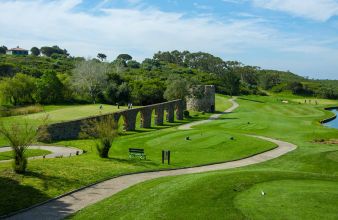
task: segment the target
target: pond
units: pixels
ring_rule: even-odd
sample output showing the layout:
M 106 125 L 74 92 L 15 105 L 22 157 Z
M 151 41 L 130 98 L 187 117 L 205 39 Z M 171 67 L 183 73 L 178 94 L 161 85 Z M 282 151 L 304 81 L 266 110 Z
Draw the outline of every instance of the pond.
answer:
M 333 120 L 329 122 L 325 123 L 326 126 L 336 128 L 338 129 L 338 114 L 338 109 L 331 109 L 333 110 L 329 110 L 331 111 L 335 114 L 337 115 L 337 118 L 336 118 Z

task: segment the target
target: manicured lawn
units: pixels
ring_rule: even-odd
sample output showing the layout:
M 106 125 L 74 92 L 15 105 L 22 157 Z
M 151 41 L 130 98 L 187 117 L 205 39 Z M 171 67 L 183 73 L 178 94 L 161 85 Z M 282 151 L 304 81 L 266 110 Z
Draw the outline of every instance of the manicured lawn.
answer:
M 23 116 L 19 116 L 5 117 L 1 119 L 6 123 L 25 120 L 34 123 L 34 122 L 38 124 L 42 119 L 48 116 L 48 123 L 73 120 L 85 117 L 103 114 L 114 112 L 128 108 L 122 105 L 118 110 L 117 106 L 107 105 L 103 105 L 102 111 L 100 108 L 100 104 L 91 104 L 89 105 L 76 105 L 54 106 L 44 106 L 44 112 L 36 113 Z
M 236 133 L 224 130 L 219 122 L 227 123 L 228 119 L 219 119 L 217 123 L 208 125 L 204 127 L 187 131 L 178 130 L 175 126 L 195 120 L 208 118 L 211 114 L 204 114 L 192 112 L 192 118 L 187 119 L 173 123 L 167 123 L 163 126 L 155 127 L 148 129 L 139 129 L 134 132 L 128 132 L 119 137 L 114 144 L 111 150 L 109 159 L 100 159 L 96 152 L 94 140 L 81 140 L 65 141 L 53 144 L 77 147 L 88 151 L 83 155 L 69 158 L 65 158 L 38 160 L 29 161 L 28 168 L 29 172 L 25 175 L 17 175 L 12 172 L 10 163 L 0 164 L 0 214 L 8 213 L 37 203 L 103 179 L 130 172 L 172 168 L 183 167 L 237 159 L 276 147 L 274 144 Z M 131 160 L 128 157 L 128 147 L 135 147 L 144 148 L 148 159 L 147 161 L 137 159 Z M 170 149 L 172 152 L 172 162 L 170 166 L 161 164 L 161 149 Z M 227 102 L 227 98 L 219 98 L 218 102 Z M 188 135 L 191 140 L 184 140 Z M 234 136 L 234 141 L 229 138 Z M 20 191 L 20 199 L 18 199 L 19 193 Z
M 293 103 L 284 104 L 280 101 L 285 97 L 263 97 L 249 96 L 238 100 L 241 106 L 236 112 L 223 116 L 223 120 L 217 120 L 209 124 L 197 126 L 197 129 L 202 130 L 215 126 L 222 131 L 235 134 L 247 133 L 261 135 L 276 138 L 296 144 L 298 148 L 294 151 L 277 159 L 263 163 L 237 169 L 199 174 L 160 178 L 136 185 L 105 200 L 82 210 L 71 218 L 78 219 L 338 219 L 338 146 L 334 144 L 325 144 L 315 143 L 314 139 L 338 139 L 338 130 L 327 128 L 317 122 L 321 119 L 326 117 L 329 113 L 322 110 L 324 105 L 313 105 Z M 262 196 L 261 191 L 266 193 Z
M 45 112 L 36 113 L 32 114 L 16 116 L 8 117 L 0 117 L 0 121 L 6 125 L 10 124 L 15 123 L 19 124 L 25 122 L 25 121 L 37 127 L 43 123 L 43 119 L 44 121 L 47 117 L 47 123 L 53 123 L 63 121 L 73 120 L 81 118 L 86 117 L 108 113 L 115 112 L 119 110 L 125 109 L 128 107 L 122 106 L 117 110 L 117 106 L 107 105 L 102 105 L 104 109 L 100 110 L 100 104 L 91 104 L 89 105 L 66 105 L 62 106 L 58 105 L 44 106 Z M 0 136 L 0 146 L 7 145 L 6 141 Z
M 27 157 L 41 156 L 46 155 L 51 153 L 50 151 L 37 149 L 30 149 L 25 152 L 25 153 Z M 3 160 L 8 160 L 13 159 L 13 153 L 12 151 L 9 151 L 5 152 L 0 152 L 0 161 Z
M 230 101 L 223 102 L 224 98 L 229 99 L 232 97 L 220 94 L 217 94 L 215 98 L 215 101 L 217 104 L 215 107 L 216 112 L 222 112 L 227 109 L 231 107 L 232 105 Z

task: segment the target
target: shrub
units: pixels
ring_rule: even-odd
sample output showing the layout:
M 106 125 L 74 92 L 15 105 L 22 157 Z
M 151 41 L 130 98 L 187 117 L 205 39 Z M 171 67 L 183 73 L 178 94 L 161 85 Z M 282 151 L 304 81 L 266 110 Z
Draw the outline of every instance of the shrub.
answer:
M 185 110 L 184 109 L 183 114 L 185 118 L 189 118 L 190 116 L 190 114 L 188 110 Z
M 26 122 L 22 123 L 24 124 L 20 124 L 14 123 L 8 126 L 3 125 L 5 124 L 0 124 L 0 134 L 5 137 L 5 139 L 9 142 L 10 146 L 13 150 L 14 155 L 13 168 L 16 173 L 25 173 L 27 166 L 27 159 L 25 153 L 29 145 L 30 146 L 38 137 L 38 131 L 34 126 L 30 125 Z
M 113 142 L 118 135 L 118 123 L 115 122 L 113 117 L 111 116 L 107 116 L 105 117 L 104 117 L 92 120 L 85 124 L 82 129 L 82 135 L 93 138 L 95 138 L 99 141 L 97 141 L 96 146 L 98 153 L 101 158 L 108 158 L 108 154 L 110 149 L 112 146 Z

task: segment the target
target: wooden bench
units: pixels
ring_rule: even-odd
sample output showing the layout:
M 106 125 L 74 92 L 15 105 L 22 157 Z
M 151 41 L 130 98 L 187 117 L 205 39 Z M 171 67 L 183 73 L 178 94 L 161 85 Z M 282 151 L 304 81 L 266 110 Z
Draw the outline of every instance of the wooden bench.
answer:
M 146 161 L 146 156 L 144 152 L 144 149 L 130 148 L 129 149 L 129 158 L 133 158 L 138 157 L 141 159 L 145 159 Z

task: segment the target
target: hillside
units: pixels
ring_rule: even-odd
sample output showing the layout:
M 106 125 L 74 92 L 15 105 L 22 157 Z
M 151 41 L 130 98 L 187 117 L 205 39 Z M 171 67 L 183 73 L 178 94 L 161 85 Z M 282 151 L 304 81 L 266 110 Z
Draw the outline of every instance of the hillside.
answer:
M 87 60 L 81 57 L 72 57 L 67 54 L 49 54 L 49 56 L 35 56 L 31 55 L 25 56 L 0 55 L 0 78 L 1 104 L 24 105 L 38 103 L 44 104 L 63 103 L 89 103 L 98 102 L 110 104 L 133 102 L 138 105 L 152 104 L 170 99 L 181 98 L 187 93 L 186 88 L 195 84 L 215 84 L 217 92 L 229 95 L 253 94 L 262 95 L 272 92 L 276 93 L 287 92 L 297 95 L 335 99 L 338 98 L 338 80 L 316 80 L 304 78 L 293 73 L 274 70 L 266 70 L 253 66 L 248 66 L 236 61 L 224 61 L 220 58 L 207 53 L 200 52 L 196 53 L 173 51 L 171 52 L 158 52 L 151 58 L 147 58 L 141 63 L 134 60 L 127 54 L 121 54 L 112 62 L 107 62 L 104 58 Z

